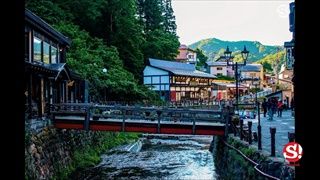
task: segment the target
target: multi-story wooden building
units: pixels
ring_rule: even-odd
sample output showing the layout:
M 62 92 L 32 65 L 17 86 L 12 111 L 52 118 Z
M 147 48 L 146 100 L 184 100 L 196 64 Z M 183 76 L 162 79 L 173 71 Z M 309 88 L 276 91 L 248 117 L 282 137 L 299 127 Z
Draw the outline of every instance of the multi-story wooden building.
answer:
M 26 82 L 25 81 L 26 111 L 27 118 L 44 117 L 48 112 L 50 105 L 55 103 L 82 102 L 84 101 L 84 87 L 86 83 L 75 73 L 69 69 L 66 63 L 66 52 L 71 42 L 68 38 L 56 30 L 39 17 L 27 9 L 25 11 L 25 59 L 24 57 Z
M 212 83 L 216 76 L 200 71 L 196 70 L 194 64 L 190 64 L 171 61 L 154 59 L 149 58 L 149 65 L 145 67 L 144 72 L 144 84 L 160 94 L 161 98 L 167 101 L 172 102 L 190 101 L 194 102 L 205 101 L 209 100 L 211 94 Z
M 178 48 L 179 53 L 176 58 L 176 61 L 181 62 L 193 64 L 196 64 L 197 60 L 197 53 L 193 50 L 189 48 L 185 45 L 180 45 L 179 50 Z

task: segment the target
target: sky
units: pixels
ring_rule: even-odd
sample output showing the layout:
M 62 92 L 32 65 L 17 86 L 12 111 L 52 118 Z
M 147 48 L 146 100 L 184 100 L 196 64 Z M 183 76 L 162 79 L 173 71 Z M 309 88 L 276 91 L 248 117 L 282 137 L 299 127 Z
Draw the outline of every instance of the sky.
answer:
M 289 29 L 289 3 L 293 1 L 283 0 L 232 0 L 172 0 L 172 7 L 176 18 L 177 32 L 181 44 L 189 45 L 200 40 L 208 38 L 217 38 L 222 40 L 235 41 L 243 40 L 258 41 L 265 45 L 283 45 L 284 42 L 292 40 L 292 35 Z

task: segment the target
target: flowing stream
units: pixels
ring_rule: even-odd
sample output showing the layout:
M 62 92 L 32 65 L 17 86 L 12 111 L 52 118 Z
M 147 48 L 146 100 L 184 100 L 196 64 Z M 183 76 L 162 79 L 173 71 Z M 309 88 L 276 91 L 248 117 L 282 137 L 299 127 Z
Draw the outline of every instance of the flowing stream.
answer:
M 88 179 L 92 180 L 105 179 L 153 179 L 166 179 L 170 180 L 175 179 L 217 179 L 212 155 L 209 151 L 209 148 L 212 137 L 210 136 L 177 136 L 155 135 L 145 135 L 138 141 L 132 144 L 117 147 L 102 155 L 102 160 L 100 164 L 93 168 L 84 171 L 78 172 L 72 177 L 75 179 Z

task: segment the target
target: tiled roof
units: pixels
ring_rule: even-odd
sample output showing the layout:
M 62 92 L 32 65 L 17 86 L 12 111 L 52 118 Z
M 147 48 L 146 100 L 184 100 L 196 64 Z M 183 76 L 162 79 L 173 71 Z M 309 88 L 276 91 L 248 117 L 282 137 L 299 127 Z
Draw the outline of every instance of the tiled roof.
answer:
M 150 65 L 156 67 L 162 68 L 164 69 L 166 68 L 178 70 L 182 70 L 193 71 L 195 70 L 195 66 L 192 64 L 182 63 L 173 61 L 163 60 L 149 58 Z
M 25 21 L 41 29 L 46 33 L 56 39 L 62 43 L 69 45 L 71 44 L 71 40 L 55 29 L 50 25 L 38 16 L 34 14 L 34 13 L 27 9 L 25 9 Z
M 249 72 L 247 71 L 254 72 L 260 72 L 260 71 L 262 67 L 262 65 L 260 64 L 248 64 L 245 66 L 243 66 L 239 69 L 243 72 L 247 72 L 245 71 Z
M 227 66 L 227 62 L 216 62 L 211 61 L 207 62 L 208 66 Z
M 176 75 L 191 76 L 197 77 L 216 78 L 216 76 L 200 71 L 196 70 L 194 64 L 190 64 L 177 62 L 164 60 L 155 59 L 149 58 L 150 65 L 154 67 L 162 69 L 170 72 Z

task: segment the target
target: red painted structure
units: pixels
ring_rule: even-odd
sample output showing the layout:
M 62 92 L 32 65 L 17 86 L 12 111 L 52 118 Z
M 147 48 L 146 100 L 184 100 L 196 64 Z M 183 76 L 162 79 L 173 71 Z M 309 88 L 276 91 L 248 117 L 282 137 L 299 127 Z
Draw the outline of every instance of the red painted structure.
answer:
M 136 122 L 130 121 L 132 122 L 125 122 L 124 132 L 136 132 L 158 134 L 180 134 L 193 135 L 193 124 L 189 122 L 190 123 L 182 122 L 161 122 L 160 127 L 160 132 L 158 132 L 158 126 L 157 122 Z M 225 131 L 225 127 L 223 124 L 211 123 L 196 123 L 194 135 L 216 135 L 220 136 L 224 135 Z M 89 130 L 98 131 L 107 131 L 122 132 L 122 120 L 116 121 L 110 121 L 104 120 L 102 121 L 90 121 Z M 84 121 L 80 120 L 76 120 L 64 119 L 56 119 L 53 123 L 56 128 L 65 129 L 84 129 Z
M 134 132 L 162 134 L 173 134 L 196 135 L 216 135 L 221 136 L 225 135 L 226 121 L 225 113 L 221 110 L 203 109 L 170 108 L 164 107 L 146 107 L 124 106 L 111 106 L 84 104 L 61 104 L 55 106 L 59 108 L 52 112 L 53 117 L 52 120 L 55 127 L 63 129 L 79 129 L 97 131 Z

